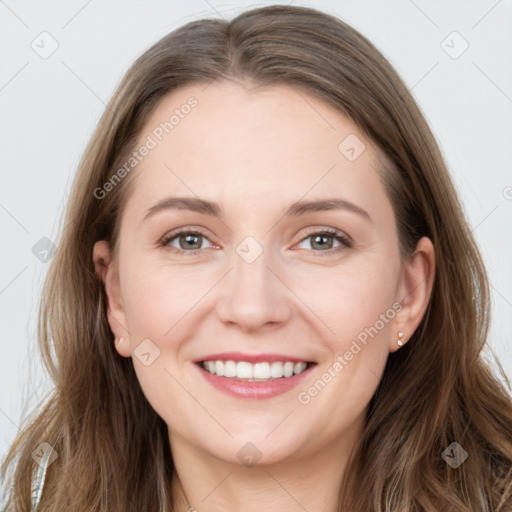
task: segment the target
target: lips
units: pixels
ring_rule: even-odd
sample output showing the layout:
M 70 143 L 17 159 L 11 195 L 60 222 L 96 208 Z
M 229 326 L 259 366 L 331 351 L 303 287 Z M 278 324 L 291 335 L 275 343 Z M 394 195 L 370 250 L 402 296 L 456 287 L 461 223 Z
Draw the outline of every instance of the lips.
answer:
M 317 364 L 313 362 L 282 354 L 264 354 L 252 355 L 232 352 L 228 353 L 211 354 L 195 361 L 195 366 L 206 381 L 216 389 L 232 397 L 248 399 L 268 399 L 284 393 L 292 389 L 309 376 Z
M 225 352 L 221 353 L 216 353 L 203 356 L 194 360 L 195 363 L 200 363 L 204 361 L 226 361 L 231 360 L 237 362 L 241 361 L 248 362 L 253 364 L 261 362 L 286 362 L 301 363 L 299 362 L 314 363 L 308 358 L 297 358 L 299 357 L 285 354 L 266 353 L 254 354 L 250 354 L 238 352 Z

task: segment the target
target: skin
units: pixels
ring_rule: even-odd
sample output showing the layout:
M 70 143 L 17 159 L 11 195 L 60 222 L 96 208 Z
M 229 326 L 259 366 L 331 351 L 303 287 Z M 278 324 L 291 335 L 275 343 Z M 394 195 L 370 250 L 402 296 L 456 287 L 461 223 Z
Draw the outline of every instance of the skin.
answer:
M 168 426 L 176 473 L 171 486 L 177 510 L 218 511 L 337 511 L 338 491 L 350 451 L 361 435 L 368 404 L 379 383 L 389 353 L 397 350 L 398 331 L 404 332 L 404 345 L 418 326 L 429 302 L 434 276 L 434 252 L 430 240 L 422 237 L 413 256 L 401 261 L 393 210 L 377 172 L 382 155 L 345 116 L 315 97 L 283 85 L 261 88 L 248 83 L 224 82 L 187 86 L 164 97 L 140 135 L 141 142 L 192 95 L 199 103 L 133 171 L 134 185 L 123 212 L 118 252 L 114 258 L 106 241 L 96 243 L 93 256 L 98 274 L 104 281 L 108 298 L 108 315 L 119 355 L 130 358 L 141 341 L 149 338 L 161 353 L 148 367 L 133 356 L 134 367 L 146 398 Z M 217 390 L 202 378 L 192 360 L 220 351 L 290 354 L 318 364 L 299 387 L 267 400 L 236 399 Z M 396 303 L 402 308 L 307 405 L 299 402 L 296 396 L 317 381 L 360 334 Z M 185 210 L 163 210 L 143 221 L 148 209 L 169 195 L 198 197 L 220 203 L 225 213 L 221 219 Z M 348 210 L 319 211 L 296 217 L 282 217 L 292 201 L 340 197 L 366 210 L 371 220 Z M 178 237 L 162 248 L 158 240 L 178 228 L 201 229 L 207 234 L 194 245 L 201 248 L 201 255 L 176 254 L 173 249 L 192 250 Z M 321 231 L 331 227 L 349 236 L 353 245 L 335 253 L 341 243 L 331 236 L 322 247 L 307 230 Z M 355 134 L 367 147 L 355 161 L 349 161 L 337 147 L 349 134 Z M 235 250 L 248 235 L 257 240 L 263 252 L 252 264 L 245 261 Z M 244 465 L 236 454 L 249 441 L 261 452 L 261 459 L 253 466 Z

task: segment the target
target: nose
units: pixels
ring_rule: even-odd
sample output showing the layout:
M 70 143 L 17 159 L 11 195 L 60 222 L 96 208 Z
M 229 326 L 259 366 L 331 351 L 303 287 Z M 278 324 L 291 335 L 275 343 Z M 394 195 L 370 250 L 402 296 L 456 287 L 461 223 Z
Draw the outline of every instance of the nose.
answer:
M 222 282 L 221 296 L 217 305 L 218 315 L 223 322 L 230 324 L 236 324 L 240 330 L 248 332 L 271 326 L 275 327 L 286 322 L 291 316 L 293 309 L 293 294 L 287 285 L 286 281 L 276 259 L 272 257 L 270 249 L 262 247 L 262 253 L 253 261 L 245 257 L 242 251 L 233 253 L 233 268 Z

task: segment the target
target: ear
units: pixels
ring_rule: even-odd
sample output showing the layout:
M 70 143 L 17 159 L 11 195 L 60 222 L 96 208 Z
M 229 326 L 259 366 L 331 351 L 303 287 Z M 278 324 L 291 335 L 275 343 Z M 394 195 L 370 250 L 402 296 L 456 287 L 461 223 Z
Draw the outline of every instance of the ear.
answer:
M 107 315 L 110 327 L 115 337 L 115 347 L 118 353 L 125 357 L 131 357 L 131 350 L 130 346 L 126 320 L 121 298 L 119 277 L 117 269 L 113 262 L 110 248 L 108 242 L 104 241 L 99 241 L 95 243 L 93 251 L 93 259 L 95 267 L 95 272 L 98 278 L 103 282 L 107 299 Z
M 435 253 L 433 245 L 430 239 L 423 236 L 418 242 L 415 251 L 403 265 L 398 290 L 397 300 L 403 308 L 396 314 L 394 325 L 395 331 L 390 342 L 389 351 L 393 352 L 400 348 L 398 344 L 398 331 L 403 333 L 401 340 L 404 345 L 410 339 L 420 323 L 427 309 L 433 287 L 435 275 Z

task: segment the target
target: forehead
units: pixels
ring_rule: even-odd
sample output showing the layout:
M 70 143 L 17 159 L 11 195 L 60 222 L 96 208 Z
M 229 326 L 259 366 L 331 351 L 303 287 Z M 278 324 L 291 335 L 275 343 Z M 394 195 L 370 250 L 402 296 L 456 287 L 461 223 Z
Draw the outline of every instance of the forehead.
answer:
M 140 211 L 167 195 L 194 195 L 238 207 L 243 203 L 247 207 L 287 204 L 302 198 L 312 199 L 329 196 L 348 197 L 368 209 L 377 201 L 385 200 L 385 194 L 378 174 L 380 153 L 350 120 L 330 105 L 308 93 L 287 85 L 264 87 L 226 81 L 185 86 L 167 95 L 158 105 L 141 132 L 136 148 L 149 147 L 134 170 L 134 191 L 130 200 Z

